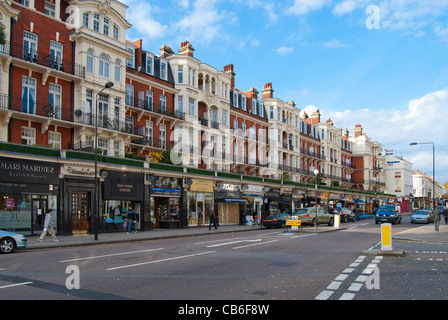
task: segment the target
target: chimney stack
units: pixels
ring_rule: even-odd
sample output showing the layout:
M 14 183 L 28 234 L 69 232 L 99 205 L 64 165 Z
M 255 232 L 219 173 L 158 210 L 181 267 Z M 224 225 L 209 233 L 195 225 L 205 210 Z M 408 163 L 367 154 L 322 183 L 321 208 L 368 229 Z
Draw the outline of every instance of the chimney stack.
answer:
M 229 64 L 225 66 L 224 67 L 224 72 L 230 75 L 231 75 L 231 77 L 230 88 L 233 89 L 235 88 L 235 77 L 236 73 L 234 72 L 234 68 L 233 64 Z
M 264 99 L 268 99 L 273 98 L 273 93 L 274 91 L 272 87 L 272 83 L 266 83 L 263 89 L 262 90 L 262 98 Z
M 311 124 L 316 124 L 320 123 L 320 117 L 321 115 L 319 110 L 317 109 L 316 111 L 311 114 Z
M 195 50 L 191 44 L 187 41 L 185 41 L 181 43 L 181 48 L 177 51 L 181 54 L 184 54 L 193 57 L 193 53 Z
M 174 52 L 171 47 L 170 47 L 166 45 L 164 43 L 160 49 L 161 55 L 162 58 L 166 58 L 174 54 Z
M 359 137 L 363 135 L 363 130 L 361 124 L 357 124 L 359 125 L 355 125 L 355 138 Z

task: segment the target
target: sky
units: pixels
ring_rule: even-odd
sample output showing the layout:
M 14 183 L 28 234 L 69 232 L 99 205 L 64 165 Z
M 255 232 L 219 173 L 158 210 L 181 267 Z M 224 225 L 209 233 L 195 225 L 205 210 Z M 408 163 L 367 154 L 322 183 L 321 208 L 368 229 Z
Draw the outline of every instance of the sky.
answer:
M 285 1 L 259 0 L 122 0 L 128 7 L 126 20 L 133 25 L 127 32 L 127 40 L 143 39 L 143 49 L 158 54 L 162 44 L 170 45 L 176 53 L 183 41 L 187 40 L 193 45 L 195 57 L 219 70 L 231 62 L 234 66 L 236 87 L 244 92 L 254 86 L 260 93 L 266 82 L 273 82 L 274 97 L 286 101 L 294 101 L 299 110 L 315 108 L 320 110 L 322 122 L 331 119 L 336 127 L 349 130 L 352 136 L 356 124 L 361 124 L 368 137 L 412 163 L 413 169 L 423 171 L 432 177 L 432 145 L 409 146 L 410 142 L 434 142 L 436 150 L 436 180 L 444 184 L 448 179 L 448 0 L 339 0 L 289 0 Z

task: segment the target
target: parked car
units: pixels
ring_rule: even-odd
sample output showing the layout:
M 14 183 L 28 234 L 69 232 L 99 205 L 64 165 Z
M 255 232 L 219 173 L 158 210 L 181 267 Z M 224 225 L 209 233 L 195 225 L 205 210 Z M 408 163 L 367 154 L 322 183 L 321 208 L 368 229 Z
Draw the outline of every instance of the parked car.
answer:
M 375 223 L 377 224 L 380 222 L 388 222 L 393 224 L 397 223 L 401 223 L 402 217 L 400 212 L 396 210 L 394 205 L 381 205 L 379 207 L 375 217 Z
M 433 217 L 431 211 L 429 210 L 417 210 L 411 217 L 411 223 L 430 223 L 433 221 Z
M 354 213 L 353 210 L 346 208 L 336 208 L 333 213 L 334 214 L 336 214 L 340 216 L 340 221 L 343 222 L 349 222 L 347 221 L 355 222 L 356 218 Z
M 20 248 L 26 248 L 27 244 L 27 240 L 25 236 L 16 233 L 0 230 L 0 253 L 10 253 L 14 251 L 15 249 Z
M 293 212 L 292 216 L 298 216 L 301 220 L 303 225 L 309 225 L 316 226 L 316 211 L 317 213 L 317 224 L 327 224 L 331 227 L 334 223 L 334 219 L 333 215 L 327 212 L 323 208 L 315 207 L 305 208 L 297 209 Z
M 288 214 L 284 213 L 280 213 L 280 214 L 271 215 L 266 218 L 262 220 L 262 225 L 267 228 L 272 228 L 276 227 L 277 228 L 284 227 L 287 219 L 289 219 L 291 216 Z

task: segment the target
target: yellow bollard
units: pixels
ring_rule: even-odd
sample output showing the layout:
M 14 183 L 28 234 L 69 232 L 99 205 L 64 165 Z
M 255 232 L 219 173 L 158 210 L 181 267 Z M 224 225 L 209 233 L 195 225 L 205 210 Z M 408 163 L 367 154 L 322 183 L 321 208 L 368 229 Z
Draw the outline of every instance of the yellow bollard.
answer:
M 390 223 L 386 223 L 381 225 L 381 251 L 393 251 L 392 244 L 392 226 Z

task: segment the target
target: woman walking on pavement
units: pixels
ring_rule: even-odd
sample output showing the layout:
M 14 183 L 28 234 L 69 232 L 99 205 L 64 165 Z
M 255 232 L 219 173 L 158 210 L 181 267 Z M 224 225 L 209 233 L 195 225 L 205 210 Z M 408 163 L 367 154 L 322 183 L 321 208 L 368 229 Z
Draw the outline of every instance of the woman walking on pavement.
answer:
M 49 209 L 46 215 L 44 223 L 44 228 L 42 233 L 38 239 L 38 241 L 42 242 L 44 237 L 48 234 L 49 232 L 55 242 L 59 242 L 59 241 L 56 237 L 54 230 L 53 223 L 53 219 L 52 215 L 53 211 L 52 209 Z
M 209 226 L 209 230 L 211 230 L 211 229 L 212 223 L 216 231 L 217 228 L 216 223 L 216 221 L 217 219 L 213 211 L 210 213 L 209 222 L 210 220 Z
M 437 205 L 433 213 L 434 215 L 435 231 L 439 231 L 439 227 L 441 218 L 441 212 L 438 205 Z

